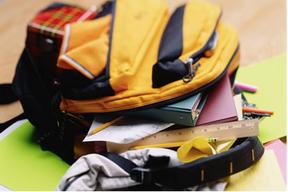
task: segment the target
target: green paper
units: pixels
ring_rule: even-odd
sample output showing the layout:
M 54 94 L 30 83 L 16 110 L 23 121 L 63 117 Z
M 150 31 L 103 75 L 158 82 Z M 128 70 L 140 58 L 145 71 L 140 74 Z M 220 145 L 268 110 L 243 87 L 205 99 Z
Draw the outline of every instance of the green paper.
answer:
M 258 87 L 257 93 L 244 93 L 249 103 L 255 103 L 259 109 L 265 109 L 273 111 L 274 115 L 264 118 L 260 123 L 260 132 L 259 136 L 260 140 L 264 143 L 273 140 L 286 136 L 286 66 L 285 64 L 286 58 L 285 54 L 279 56 L 268 59 L 256 64 L 246 67 L 240 67 L 240 68 L 237 74 L 236 80 L 242 83 L 253 85 Z
M 9 135 L 5 139 L 0 142 L 0 184 L 12 190 L 55 190 L 61 178 L 67 170 L 69 166 L 56 155 L 50 152 L 46 151 L 42 151 L 39 145 L 32 140 L 32 136 L 34 128 L 29 122 L 25 122 L 24 124 L 19 127 Z

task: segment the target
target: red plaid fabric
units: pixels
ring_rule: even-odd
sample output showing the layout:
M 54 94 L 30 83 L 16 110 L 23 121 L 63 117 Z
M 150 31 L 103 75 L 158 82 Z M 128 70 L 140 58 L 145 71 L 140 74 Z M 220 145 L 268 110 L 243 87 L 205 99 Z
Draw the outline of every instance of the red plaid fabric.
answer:
M 76 6 L 60 3 L 54 3 L 49 6 L 38 13 L 36 15 L 28 25 L 28 31 L 26 41 L 26 47 L 30 54 L 33 59 L 33 64 L 34 62 L 41 74 L 45 74 L 47 78 L 45 81 L 49 82 L 48 85 L 52 85 L 53 83 L 56 72 L 56 64 L 62 41 L 64 32 L 64 26 L 68 23 L 94 19 L 96 15 L 96 10 L 94 9 L 85 10 L 85 9 Z
M 96 10 L 92 8 L 88 10 L 75 6 L 68 5 L 62 4 L 53 4 L 37 14 L 35 18 L 30 22 L 28 26 L 28 30 L 32 32 L 36 32 L 47 35 L 53 37 L 58 37 L 62 38 L 63 34 L 64 26 L 69 23 L 86 20 L 90 20 L 96 17 Z

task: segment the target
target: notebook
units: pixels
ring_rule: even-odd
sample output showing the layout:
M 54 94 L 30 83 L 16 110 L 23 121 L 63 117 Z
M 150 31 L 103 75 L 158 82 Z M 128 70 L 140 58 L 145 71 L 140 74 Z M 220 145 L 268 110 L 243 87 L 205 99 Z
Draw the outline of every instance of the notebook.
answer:
M 211 91 L 208 92 L 207 100 L 199 116 L 198 120 L 196 124 L 197 126 L 207 124 L 221 123 L 233 121 L 238 121 L 237 112 L 234 101 L 230 82 L 228 75 L 225 75 L 216 85 L 211 88 Z
M 164 122 L 173 123 L 181 125 L 191 126 L 195 126 L 196 123 L 200 113 L 206 101 L 206 95 L 202 94 L 203 93 L 199 93 L 197 94 L 192 96 L 188 98 L 175 103 L 170 104 L 162 107 L 149 108 L 149 109 L 139 111 L 135 111 L 128 114 L 130 115 L 147 118 Z

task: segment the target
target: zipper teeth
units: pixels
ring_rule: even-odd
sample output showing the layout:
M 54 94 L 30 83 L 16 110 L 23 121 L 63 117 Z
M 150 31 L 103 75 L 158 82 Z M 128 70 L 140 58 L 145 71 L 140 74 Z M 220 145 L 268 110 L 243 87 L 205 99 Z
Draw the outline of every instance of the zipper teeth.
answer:
M 209 38 L 208 40 L 203 47 L 189 57 L 189 58 L 193 58 L 194 62 L 193 64 L 197 62 L 199 59 L 197 58 L 201 58 L 202 54 L 206 53 L 204 52 L 208 50 L 209 50 L 209 46 L 212 40 L 214 40 L 214 36 L 215 36 L 217 32 L 216 33 L 215 28 L 212 34 Z
M 213 39 L 215 38 L 213 38 L 216 32 L 216 28 L 220 20 L 222 13 L 222 11 L 220 15 L 218 18 L 213 30 L 213 32 L 210 36 L 208 40 L 204 45 L 202 48 L 201 48 L 196 52 L 190 56 L 190 58 L 194 58 L 194 62 L 196 62 L 199 60 L 195 59 L 196 57 L 197 56 L 204 53 L 205 52 L 207 48 L 210 43 L 211 40 Z

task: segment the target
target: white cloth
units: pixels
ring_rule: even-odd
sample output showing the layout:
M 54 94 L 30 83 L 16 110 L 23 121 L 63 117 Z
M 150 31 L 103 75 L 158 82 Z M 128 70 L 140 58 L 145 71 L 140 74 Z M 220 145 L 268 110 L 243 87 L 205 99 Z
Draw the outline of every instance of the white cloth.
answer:
M 70 167 L 61 180 L 57 190 L 65 191 L 64 190 L 80 191 L 109 190 L 122 189 L 127 187 L 131 187 L 139 184 L 130 178 L 128 173 L 119 166 L 110 160 L 105 157 L 98 154 L 90 154 L 81 157 Z M 150 156 L 157 157 L 161 157 L 166 156 L 170 158 L 169 167 L 177 166 L 183 164 L 178 160 L 176 151 L 162 148 L 147 148 L 145 149 L 127 151 L 119 155 L 125 158 L 130 160 L 140 167 L 144 166 Z M 189 189 L 194 190 L 201 189 L 208 190 L 210 189 L 224 191 L 226 184 L 216 184 L 218 183 L 212 185 L 196 186 Z
M 129 177 L 129 174 L 116 164 L 110 160 L 103 156 L 96 154 L 90 154 L 81 157 L 73 164 L 65 174 L 62 179 L 57 189 L 58 190 L 71 190 L 75 191 L 82 190 L 80 191 L 101 190 L 112 190 L 117 189 L 124 188 L 137 185 L 137 183 Z M 119 155 L 134 162 L 138 166 L 143 166 L 150 156 L 158 157 L 159 156 L 166 156 L 170 157 L 170 161 L 169 166 L 176 166 L 181 164 L 178 160 L 176 152 L 172 150 L 159 148 L 147 148 L 147 149 L 127 151 Z

